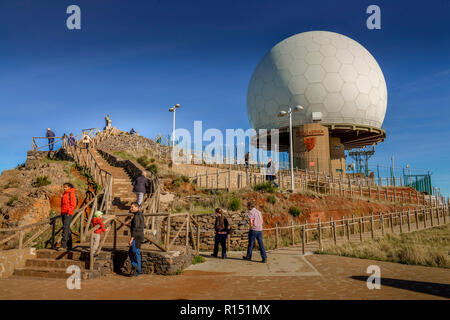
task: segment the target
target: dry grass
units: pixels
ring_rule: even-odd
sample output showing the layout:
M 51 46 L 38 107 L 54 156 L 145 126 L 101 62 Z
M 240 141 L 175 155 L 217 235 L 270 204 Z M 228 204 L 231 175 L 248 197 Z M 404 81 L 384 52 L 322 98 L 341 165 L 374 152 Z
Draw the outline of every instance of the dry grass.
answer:
M 450 224 L 429 229 L 405 234 L 397 235 L 389 234 L 382 238 L 361 243 L 347 243 L 327 248 L 322 253 L 367 259 L 395 262 L 406 264 L 428 266 L 435 267 L 450 268 Z

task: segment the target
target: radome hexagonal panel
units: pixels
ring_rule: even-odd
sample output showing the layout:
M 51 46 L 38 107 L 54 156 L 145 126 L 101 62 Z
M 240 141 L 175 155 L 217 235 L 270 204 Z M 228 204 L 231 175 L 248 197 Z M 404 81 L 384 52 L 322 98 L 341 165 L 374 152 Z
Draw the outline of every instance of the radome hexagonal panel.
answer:
M 293 119 L 294 126 L 311 122 L 311 113 L 315 111 L 322 111 L 324 123 L 348 123 L 368 125 L 381 127 L 386 112 L 387 100 L 387 89 L 383 74 L 378 64 L 371 54 L 357 42 L 343 35 L 325 31 L 312 31 L 295 35 L 282 41 L 275 46 L 261 59 L 254 72 L 249 84 L 247 96 L 247 109 L 250 122 L 253 128 L 281 128 L 287 125 L 287 119 L 276 117 L 279 111 L 298 104 L 303 106 L 304 110 L 294 114 Z

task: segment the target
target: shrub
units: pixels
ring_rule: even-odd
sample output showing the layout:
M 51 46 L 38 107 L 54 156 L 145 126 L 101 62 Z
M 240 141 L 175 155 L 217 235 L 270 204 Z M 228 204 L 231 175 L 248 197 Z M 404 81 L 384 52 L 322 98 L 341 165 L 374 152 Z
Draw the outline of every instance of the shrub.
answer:
M 18 196 L 16 195 L 11 197 L 10 197 L 7 203 L 5 203 L 9 206 L 13 206 L 15 201 L 19 200 L 18 199 Z
M 233 211 L 237 211 L 241 209 L 241 204 L 242 206 L 241 199 L 239 198 L 232 198 L 229 202 L 229 208 Z
M 158 168 L 156 164 L 152 164 L 148 166 L 147 165 L 146 169 L 151 172 L 155 174 L 155 176 L 158 172 Z
M 205 258 L 203 256 L 197 255 L 196 257 L 195 255 L 192 261 L 193 266 L 194 265 L 196 264 L 205 262 Z
M 32 185 L 35 187 L 40 187 L 45 186 L 51 184 L 51 182 L 48 177 L 49 176 L 40 176 L 36 178 Z
M 189 177 L 184 175 L 182 175 L 181 178 L 182 181 L 185 182 L 189 182 Z
M 276 191 L 276 187 L 275 186 L 272 182 L 268 181 L 266 182 L 260 183 L 253 186 L 253 190 L 256 191 L 263 191 L 273 193 Z
M 172 184 L 174 185 L 172 186 L 179 187 L 180 187 L 182 183 L 182 182 L 181 178 L 177 177 L 175 179 L 174 177 Z
M 145 168 L 149 163 L 149 162 L 146 156 L 142 156 L 138 158 L 137 157 L 136 161 Z
M 294 206 L 291 206 L 289 210 L 289 212 L 292 216 L 296 217 L 300 215 L 301 212 L 300 209 Z
M 150 164 L 151 163 L 155 162 L 155 158 L 151 158 L 150 160 Z
M 267 199 L 268 202 L 274 205 L 277 201 L 276 197 L 274 196 L 276 195 L 269 195 Z

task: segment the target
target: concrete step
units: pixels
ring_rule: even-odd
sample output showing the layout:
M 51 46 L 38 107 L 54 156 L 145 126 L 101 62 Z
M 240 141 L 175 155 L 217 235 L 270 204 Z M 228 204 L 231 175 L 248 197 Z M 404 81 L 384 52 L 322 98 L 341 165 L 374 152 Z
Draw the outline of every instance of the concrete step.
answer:
M 24 268 L 16 268 L 14 272 L 14 276 L 27 277 L 50 278 L 54 278 L 67 279 L 71 274 L 67 273 L 67 268 L 56 268 L 26 267 Z M 81 279 L 85 280 L 100 277 L 100 271 L 96 270 L 81 270 Z
M 25 267 L 36 268 L 48 268 L 65 269 L 71 265 L 75 265 L 80 267 L 80 269 L 86 269 L 88 261 L 83 261 L 67 259 L 50 259 L 40 258 L 36 258 L 34 259 L 27 259 L 25 265 Z
M 82 250 L 62 251 L 58 251 L 51 249 L 41 249 L 37 251 L 37 253 L 36 258 L 41 259 L 56 259 L 81 260 L 85 260 L 89 258 L 89 252 L 86 250 Z

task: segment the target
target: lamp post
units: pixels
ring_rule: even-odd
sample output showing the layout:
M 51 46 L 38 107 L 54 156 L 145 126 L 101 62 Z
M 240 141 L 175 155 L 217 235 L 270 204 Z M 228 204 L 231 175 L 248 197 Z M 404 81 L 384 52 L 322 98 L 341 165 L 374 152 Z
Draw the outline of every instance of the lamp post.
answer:
M 407 164 L 406 167 L 407 168 L 409 169 L 409 186 L 413 185 L 412 184 L 411 177 L 411 168 L 409 164 Z
M 172 140 L 172 162 L 174 159 L 174 151 L 175 133 L 175 113 L 176 109 L 180 108 L 180 106 L 181 105 L 177 104 L 170 108 L 169 107 L 169 112 L 173 112 L 173 123 Z
M 294 192 L 294 181 L 293 160 L 293 145 L 292 124 L 292 112 L 296 112 L 302 110 L 303 110 L 303 106 L 298 105 L 292 109 L 289 105 L 289 107 L 288 111 L 280 111 L 278 115 L 278 117 L 283 117 L 287 115 L 289 115 L 289 131 L 290 151 L 290 161 L 291 181 L 291 192 Z

